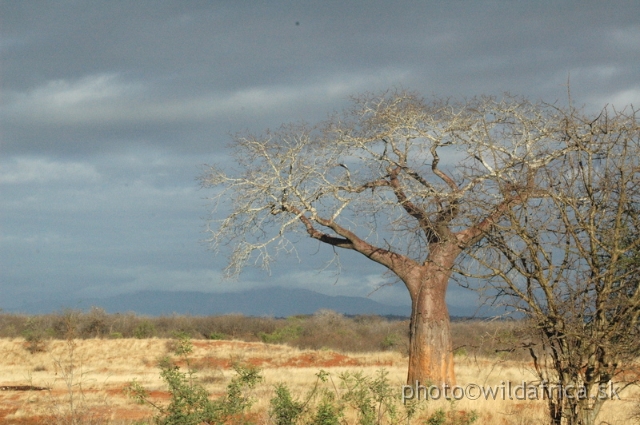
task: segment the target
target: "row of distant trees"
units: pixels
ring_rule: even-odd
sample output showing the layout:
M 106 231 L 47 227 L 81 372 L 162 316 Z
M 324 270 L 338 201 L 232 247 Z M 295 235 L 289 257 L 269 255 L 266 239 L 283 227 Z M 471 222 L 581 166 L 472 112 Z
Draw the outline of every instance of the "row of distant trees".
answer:
M 284 344 L 302 349 L 331 350 L 346 352 L 396 351 L 406 356 L 409 344 L 407 321 L 370 315 L 349 317 L 329 310 L 321 310 L 312 315 L 291 316 L 286 318 L 256 317 L 233 314 L 218 316 L 197 316 L 175 315 L 153 317 L 119 313 L 109 314 L 102 309 L 94 307 L 88 311 L 70 310 L 35 316 L 0 313 L 0 338 L 12 338 L 21 337 L 26 340 L 25 348 L 32 352 L 46 351 L 51 339 L 67 339 L 71 336 L 78 339 L 161 338 L 172 339 L 185 336 L 195 339 L 230 340 Z M 523 350 L 511 350 L 508 342 L 525 332 L 522 322 L 507 320 L 460 320 L 452 323 L 452 334 L 456 356 L 522 360 L 528 354 Z
M 604 400 L 596 397 L 598 388 L 613 379 L 630 383 L 628 371 L 639 353 L 638 316 L 640 312 L 639 266 L 640 134 L 635 108 L 620 110 L 608 106 L 595 115 L 576 108 L 530 102 L 525 99 L 483 97 L 462 102 L 439 100 L 427 102 L 414 93 L 396 91 L 353 98 L 353 106 L 316 126 L 290 125 L 258 135 L 242 134 L 234 138 L 236 169 L 213 165 L 202 178 L 204 186 L 218 188 L 215 199 L 218 204 L 211 219 L 211 242 L 214 249 L 231 246 L 228 275 L 237 275 L 248 262 L 267 267 L 278 254 L 295 252 L 300 233 L 338 251 L 350 249 L 387 268 L 408 290 L 412 300 L 408 382 L 455 383 L 451 331 L 445 300 L 447 286 L 453 276 L 475 289 L 483 289 L 488 301 L 501 303 L 526 316 L 537 341 L 526 341 L 540 379 L 580 389 L 586 398 L 549 398 L 549 413 L 553 423 L 593 424 Z

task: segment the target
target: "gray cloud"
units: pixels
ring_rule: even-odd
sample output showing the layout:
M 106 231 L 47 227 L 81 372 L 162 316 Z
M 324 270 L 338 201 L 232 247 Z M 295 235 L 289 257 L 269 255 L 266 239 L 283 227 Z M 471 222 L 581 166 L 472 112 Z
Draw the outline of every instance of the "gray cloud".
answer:
M 219 283 L 225 258 L 206 251 L 201 240 L 209 193 L 198 189 L 197 177 L 203 163 L 228 162 L 229 134 L 245 130 L 257 132 L 287 122 L 304 120 L 315 122 L 347 105 L 349 95 L 401 86 L 428 95 L 463 97 L 510 92 L 552 102 L 566 102 L 569 78 L 573 102 L 595 110 L 607 103 L 640 105 L 640 45 L 639 4 L 624 1 L 518 2 L 494 1 L 423 2 L 402 1 L 320 2 L 252 2 L 190 1 L 82 2 L 70 1 L 30 3 L 0 0 L 0 53 L 2 64 L 0 116 L 0 200 L 2 204 L 0 248 L 0 291 L 15 302 L 64 294 L 107 295 L 145 288 L 219 290 L 264 284 L 300 286 L 332 294 L 366 295 L 387 280 L 365 260 L 346 255 L 338 281 L 330 272 L 316 273 L 332 254 L 312 243 L 299 243 L 301 262 L 285 257 L 269 274 L 249 268 L 238 283 Z M 406 290 L 397 285 L 374 292 L 372 298 L 407 302 Z M 475 295 L 452 286 L 452 304 L 475 304 Z

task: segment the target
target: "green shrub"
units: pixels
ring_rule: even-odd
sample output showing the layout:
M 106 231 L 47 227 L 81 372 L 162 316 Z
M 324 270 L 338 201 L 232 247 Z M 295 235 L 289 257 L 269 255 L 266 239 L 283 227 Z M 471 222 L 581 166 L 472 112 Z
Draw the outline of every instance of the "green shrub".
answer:
M 171 345 L 172 350 L 175 355 L 182 357 L 188 362 L 188 355 L 193 352 L 193 345 L 191 339 L 189 335 L 183 332 L 174 332 L 174 338 Z
M 38 318 L 29 318 L 26 323 L 25 329 L 21 333 L 26 342 L 26 349 L 32 354 L 46 351 L 47 340 L 51 338 L 52 330 L 50 329 L 44 329 L 40 319 Z
M 399 423 L 398 402 L 398 395 L 396 389 L 391 386 L 387 377 L 388 373 L 384 370 L 379 370 L 377 376 L 372 379 L 360 372 L 354 373 L 347 372 L 340 375 L 343 387 L 347 390 L 343 397 L 344 400 L 350 403 L 358 413 L 358 423 L 361 425 L 379 425 L 383 422 L 383 418 L 387 416 L 389 423 Z
M 258 335 L 263 342 L 268 343 L 275 344 L 279 344 L 292 341 L 300 337 L 303 331 L 303 328 L 301 324 L 299 319 L 293 319 L 291 318 L 287 320 L 295 322 L 287 326 L 277 329 L 271 333 L 260 332 Z
M 225 334 L 221 332 L 213 332 L 209 334 L 208 339 L 213 340 L 225 340 L 229 339 L 228 335 Z
M 479 417 L 476 411 L 467 412 L 455 410 L 455 402 L 452 402 L 450 409 L 448 412 L 441 408 L 437 409 L 432 415 L 430 415 L 425 423 L 427 425 L 472 425 Z
M 166 406 L 162 406 L 152 401 L 147 391 L 136 381 L 131 382 L 127 388 L 128 395 L 139 403 L 154 407 L 158 412 L 154 419 L 155 423 L 159 425 L 198 425 L 202 423 L 222 425 L 229 422 L 231 418 L 238 419 L 251 406 L 253 401 L 245 394 L 246 390 L 251 389 L 262 379 L 257 368 L 239 365 L 233 366 L 237 376 L 233 378 L 227 387 L 226 394 L 215 400 L 211 400 L 208 391 L 194 379 L 195 372 L 189 367 L 188 356 L 193 351 L 189 336 L 181 335 L 175 343 L 175 353 L 181 357 L 187 362 L 187 370 L 183 371 L 168 358 L 162 360 L 159 365 L 161 369 L 160 375 L 169 388 L 170 396 L 170 403 Z
M 462 347 L 455 349 L 453 353 L 454 356 L 463 357 L 464 357 L 468 356 L 468 352 L 466 348 L 467 347 Z
M 400 344 L 401 339 L 397 334 L 393 333 L 385 336 L 381 344 L 381 348 L 384 350 L 389 350 L 394 348 Z
M 275 389 L 275 395 L 271 400 L 271 419 L 275 425 L 337 425 L 344 423 L 345 409 L 349 408 L 356 413 L 359 425 L 399 425 L 409 422 L 418 410 L 418 404 L 412 403 L 402 404 L 400 395 L 388 380 L 386 371 L 380 370 L 374 378 L 366 376 L 361 372 L 352 373 L 348 372 L 339 375 L 340 382 L 339 387 L 335 385 L 329 374 L 323 371 L 318 372 L 316 382 L 303 401 L 294 399 L 285 384 L 278 384 Z
M 275 396 L 270 401 L 271 407 L 271 411 L 270 413 L 275 425 L 294 425 L 304 410 L 304 403 L 292 399 L 289 389 L 285 384 L 279 383 L 275 389 Z
M 447 419 L 446 416 L 444 409 L 440 408 L 439 408 L 431 415 L 429 417 L 426 422 L 426 425 L 445 425 Z
M 133 334 L 135 338 L 141 339 L 150 338 L 156 335 L 156 331 L 155 326 L 151 321 L 147 320 L 143 320 L 142 322 L 138 324 L 134 330 Z
M 325 392 L 323 398 L 319 404 L 315 415 L 310 423 L 312 425 L 340 425 L 343 417 L 343 405 L 336 405 L 335 398 L 331 392 Z

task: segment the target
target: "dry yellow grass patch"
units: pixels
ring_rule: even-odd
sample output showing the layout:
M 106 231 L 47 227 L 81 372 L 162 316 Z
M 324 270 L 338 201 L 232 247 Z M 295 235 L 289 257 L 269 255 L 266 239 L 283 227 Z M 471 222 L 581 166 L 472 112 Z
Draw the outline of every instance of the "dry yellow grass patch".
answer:
M 124 423 L 150 416 L 153 412 L 147 407 L 136 405 L 124 395 L 123 388 L 135 378 L 157 399 L 166 402 L 166 388 L 159 375 L 158 360 L 170 353 L 171 341 L 163 339 L 104 339 L 65 341 L 49 341 L 44 352 L 30 354 L 25 348 L 24 339 L 0 339 L 0 386 L 30 385 L 50 388 L 45 391 L 0 391 L 0 423 L 42 423 L 43 416 L 63 416 L 70 408 L 69 395 L 74 395 L 74 409 L 88 418 L 92 416 L 110 420 L 112 424 Z M 300 350 L 286 346 L 234 341 L 214 341 L 194 340 L 190 362 L 204 386 L 214 395 L 222 394 L 233 375 L 231 365 L 236 362 L 251 364 L 261 367 L 264 381 L 252 391 L 256 401 L 254 409 L 266 424 L 268 417 L 269 400 L 273 397 L 273 387 L 280 382 L 286 383 L 295 397 L 303 397 L 316 380 L 316 375 L 320 369 L 329 372 L 334 383 L 338 386 L 340 373 L 348 371 L 360 371 L 372 377 L 383 367 L 388 373 L 388 379 L 400 394 L 406 378 L 407 359 L 397 352 L 362 353 L 338 353 L 331 351 Z M 502 400 L 499 396 L 496 400 L 473 400 L 463 399 L 455 403 L 454 409 L 477 412 L 481 418 L 475 423 L 514 425 L 546 424 L 545 401 Z M 456 371 L 459 385 L 475 384 L 485 386 L 495 386 L 507 381 L 515 383 L 535 380 L 526 362 L 504 362 L 493 359 L 477 359 L 469 358 L 457 358 Z M 638 391 L 628 391 L 623 394 L 623 400 L 607 402 L 599 419 L 612 424 L 630 424 L 629 417 L 638 404 Z M 442 401 L 422 402 L 428 413 L 439 407 L 450 409 L 450 403 Z

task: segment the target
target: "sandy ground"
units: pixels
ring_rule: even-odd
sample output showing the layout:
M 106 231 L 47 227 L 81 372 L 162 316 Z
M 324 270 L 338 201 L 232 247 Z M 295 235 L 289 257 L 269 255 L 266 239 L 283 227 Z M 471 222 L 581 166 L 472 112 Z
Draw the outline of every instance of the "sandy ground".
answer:
M 134 379 L 147 389 L 159 404 L 167 401 L 169 394 L 159 375 L 158 361 L 170 353 L 171 341 L 162 339 L 102 339 L 67 341 L 49 341 L 43 352 L 29 353 L 23 339 L 0 339 L 0 424 L 69 423 L 69 415 L 72 411 L 78 423 L 87 424 L 107 423 L 124 424 L 151 418 L 154 412 L 150 407 L 135 404 L 125 393 L 124 389 Z M 315 381 L 319 370 L 325 370 L 335 377 L 346 371 L 360 371 L 371 376 L 381 369 L 386 371 L 392 386 L 401 394 L 406 376 L 407 358 L 396 352 L 353 354 L 328 351 L 303 351 L 286 346 L 234 341 L 213 341 L 195 340 L 189 360 L 200 381 L 213 396 L 221 394 L 234 374 L 231 366 L 237 362 L 259 366 L 265 380 L 253 390 L 252 397 L 257 401 L 252 409 L 258 423 L 269 423 L 268 410 L 275 383 L 285 382 L 295 396 L 305 394 Z M 454 409 L 478 412 L 477 424 L 525 425 L 546 423 L 544 401 L 498 400 L 458 400 Z M 528 363 L 501 361 L 489 359 L 457 358 L 456 372 L 459 385 L 500 386 L 503 381 L 520 382 L 533 379 Z M 638 391 L 634 389 L 623 393 L 622 400 L 607 402 L 599 419 L 613 425 L 634 423 L 628 418 L 639 404 Z M 450 403 L 430 401 L 424 413 L 441 407 L 451 409 Z

